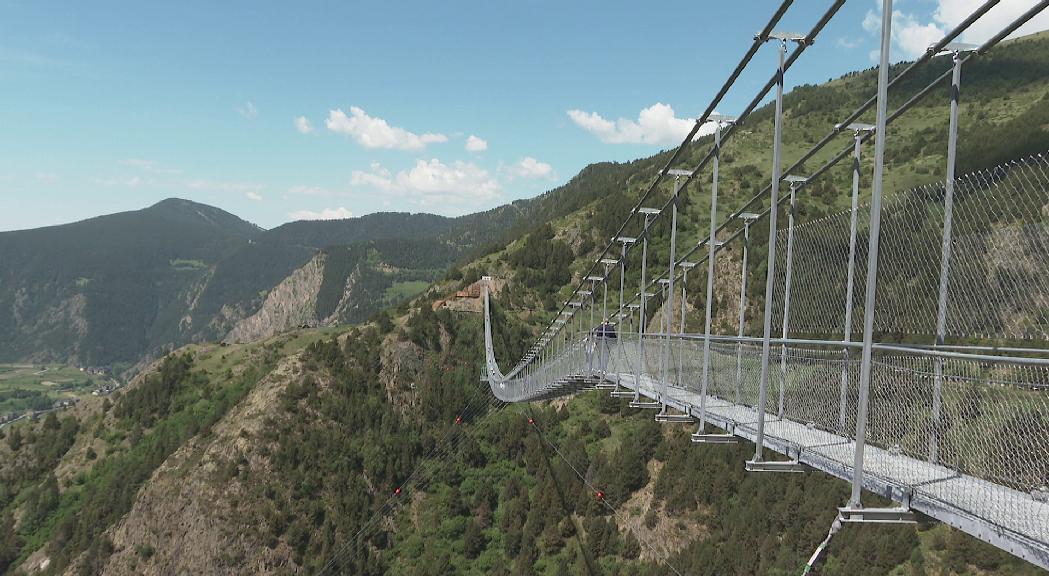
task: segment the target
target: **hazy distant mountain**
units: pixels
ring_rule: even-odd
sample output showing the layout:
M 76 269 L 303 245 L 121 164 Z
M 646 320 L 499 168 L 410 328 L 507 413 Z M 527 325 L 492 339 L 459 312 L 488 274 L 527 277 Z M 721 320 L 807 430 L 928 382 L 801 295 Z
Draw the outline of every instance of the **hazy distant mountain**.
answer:
M 203 339 L 219 339 L 265 304 L 267 293 L 315 257 L 332 264 L 318 269 L 329 276 L 338 271 L 340 278 L 326 277 L 329 295 L 325 317 L 318 317 L 314 310 L 302 310 L 301 319 L 315 322 L 333 314 L 351 276 L 359 286 L 357 297 L 365 286 L 370 297 L 337 320 L 358 321 L 388 302 L 383 291 L 400 282 L 429 281 L 472 246 L 440 238 L 453 227 L 453 219 L 423 214 L 385 213 L 338 221 L 294 222 L 266 231 L 220 209 L 182 199 L 167 199 L 145 209 L 98 217 L 66 225 L 0 233 L 0 360 L 64 360 L 87 365 L 134 363 L 144 355 L 166 350 L 172 345 Z M 359 251 L 324 253 L 326 247 L 360 245 Z
M 66 361 L 82 365 L 125 367 L 184 343 L 247 334 L 263 336 L 306 323 L 357 322 L 427 285 L 458 260 L 498 248 L 535 224 L 570 212 L 618 189 L 634 164 L 601 163 L 587 168 L 569 183 L 536 199 L 520 201 L 456 219 L 428 214 L 380 213 L 345 220 L 292 222 L 267 231 L 217 208 L 181 199 L 167 199 L 145 209 L 103 216 L 65 225 L 0 233 L 0 361 Z
M 71 224 L 0 234 L 0 359 L 71 359 L 87 364 L 106 364 L 116 361 L 132 361 L 148 349 L 160 333 L 171 332 L 186 305 L 187 290 L 207 277 L 210 268 L 263 231 L 259 228 L 217 208 L 184 200 L 168 199 L 146 209 L 98 217 Z

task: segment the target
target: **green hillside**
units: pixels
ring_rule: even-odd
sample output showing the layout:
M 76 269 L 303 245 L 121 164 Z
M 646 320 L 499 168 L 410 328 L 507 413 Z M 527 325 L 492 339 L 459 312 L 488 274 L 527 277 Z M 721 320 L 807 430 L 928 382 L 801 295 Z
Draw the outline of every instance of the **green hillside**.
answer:
M 522 353 L 670 155 L 665 152 L 643 160 L 589 165 L 568 183 L 534 199 L 455 219 L 423 215 L 383 214 L 337 222 L 295 223 L 264 232 L 206 209 L 183 201 L 74 225 L 0 235 L 2 355 L 75 352 L 84 362 L 127 359 L 192 338 L 218 338 L 230 324 L 223 311 L 255 309 L 279 283 L 316 256 L 324 258 L 312 313 L 368 324 L 293 331 L 259 342 L 225 345 L 197 344 L 178 350 L 113 397 L 87 399 L 71 411 L 5 428 L 0 446 L 0 572 L 48 565 L 43 574 L 238 573 L 315 574 L 330 561 L 350 574 L 672 574 L 670 566 L 684 574 L 796 574 L 824 535 L 848 485 L 818 472 L 776 478 L 743 473 L 746 446 L 695 448 L 682 426 L 662 426 L 597 392 L 534 406 L 496 406 L 479 378 L 483 337 L 480 317 L 431 308 L 486 273 L 509 281 L 495 301 L 497 355 L 507 369 Z M 1040 37 L 1006 44 L 966 66 L 960 167 L 966 171 L 1049 148 L 1049 39 Z M 847 527 L 833 542 L 821 574 L 1045 574 L 1029 564 L 925 518 L 917 526 Z M 935 180 L 942 173 L 947 107 L 943 96 L 932 98 L 893 124 L 887 151 L 887 183 L 892 191 Z M 785 158 L 790 163 L 874 90 L 873 70 L 794 90 L 786 97 Z M 755 113 L 726 145 L 721 186 L 723 214 L 739 206 L 768 183 L 771 116 L 767 106 Z M 847 203 L 849 174 L 840 167 L 802 193 L 800 215 L 803 222 L 840 210 Z M 684 246 L 697 242 L 706 226 L 705 176 L 687 194 L 681 225 Z M 751 305 L 761 300 L 764 235 L 755 228 Z M 121 240 L 73 262 L 68 247 L 101 243 L 114 224 Z M 651 247 L 650 262 L 668 262 L 668 230 L 660 224 Z M 948 65 L 937 61 L 900 89 L 912 92 Z M 439 275 L 443 276 L 417 299 L 374 313 Z M 812 170 L 851 140 L 844 134 L 801 171 Z M 691 146 L 682 165 L 693 165 L 710 145 L 708 137 Z M 111 312 L 94 324 L 76 306 Z M 629 280 L 636 287 L 639 255 L 634 253 Z M 663 188 L 652 201 L 657 206 L 670 192 Z M 135 266 L 150 273 L 128 278 Z

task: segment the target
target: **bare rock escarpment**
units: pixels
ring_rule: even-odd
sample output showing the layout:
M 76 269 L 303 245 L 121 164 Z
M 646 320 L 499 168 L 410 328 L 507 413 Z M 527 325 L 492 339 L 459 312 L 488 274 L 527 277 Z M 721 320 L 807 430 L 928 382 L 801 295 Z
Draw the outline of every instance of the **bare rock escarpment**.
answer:
M 291 328 L 316 321 L 316 307 L 317 297 L 323 280 L 325 259 L 323 253 L 312 259 L 276 286 L 268 293 L 264 302 L 257 312 L 237 323 L 223 341 L 230 343 L 250 342 L 270 337 Z

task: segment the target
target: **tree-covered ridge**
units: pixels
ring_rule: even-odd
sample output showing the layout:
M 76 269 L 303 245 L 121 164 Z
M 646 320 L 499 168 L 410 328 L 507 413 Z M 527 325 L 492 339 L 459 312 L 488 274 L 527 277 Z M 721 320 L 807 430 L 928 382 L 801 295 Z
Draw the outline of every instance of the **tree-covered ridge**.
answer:
M 190 353 L 173 354 L 164 359 L 154 372 L 112 399 L 95 398 L 84 402 L 95 404 L 95 411 L 80 411 L 60 418 L 51 412 L 40 425 L 17 425 L 5 432 L 9 453 L 0 460 L 0 573 L 23 562 L 31 553 L 42 549 L 51 561 L 47 573 L 59 573 L 74 562 L 79 574 L 97 574 L 113 548 L 106 531 L 130 510 L 141 487 L 168 457 L 195 436 L 206 433 L 274 366 L 279 349 L 270 347 L 242 357 L 240 365 L 211 373 L 197 364 Z M 72 464 L 81 470 L 58 483 L 56 471 Z M 70 451 L 79 435 L 88 448 L 75 454 Z M 17 523 L 3 520 L 21 516 Z
M 172 265 L 180 261 L 197 261 L 211 266 L 259 233 L 260 229 L 216 208 L 181 200 L 168 200 L 143 210 L 105 216 L 68 225 L 0 234 L 0 358 L 9 359 L 49 356 L 63 361 L 75 356 L 83 365 L 103 365 L 117 360 L 132 361 L 141 353 L 142 345 L 177 330 L 178 317 L 168 312 L 179 307 L 184 287 L 200 280 L 207 270 Z

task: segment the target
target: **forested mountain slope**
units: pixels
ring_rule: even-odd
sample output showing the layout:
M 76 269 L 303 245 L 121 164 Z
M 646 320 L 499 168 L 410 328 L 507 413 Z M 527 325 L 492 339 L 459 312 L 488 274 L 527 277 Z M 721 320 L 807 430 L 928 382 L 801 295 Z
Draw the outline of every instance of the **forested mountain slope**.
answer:
M 395 274 L 444 276 L 414 300 L 373 316 L 363 325 L 288 331 L 259 342 L 193 345 L 169 356 L 128 388 L 54 417 L 5 428 L 0 446 L 0 571 L 82 574 L 254 573 L 315 574 L 329 561 L 350 574 L 581 574 L 593 568 L 608 574 L 704 574 L 797 574 L 828 528 L 836 506 L 845 501 L 847 485 L 819 472 L 774 477 L 743 472 L 745 447 L 695 447 L 683 426 L 662 426 L 597 392 L 535 406 L 496 406 L 478 375 L 484 348 L 480 317 L 431 308 L 486 273 L 509 281 L 496 303 L 498 357 L 507 369 L 522 353 L 629 211 L 640 190 L 669 157 L 664 153 L 631 163 L 590 165 L 568 183 L 537 198 L 457 219 L 419 216 L 418 236 L 380 237 L 368 217 L 339 223 L 299 224 L 201 243 L 195 264 L 200 302 L 189 313 L 200 338 L 220 336 L 263 306 L 266 293 L 317 258 L 312 305 L 317 318 L 350 313 L 346 304 L 357 285 L 374 297 Z M 1039 37 L 1005 45 L 966 66 L 961 169 L 973 169 L 1049 148 L 1049 40 Z M 835 540 L 821 574 L 1038 574 L 1045 573 L 957 531 L 925 520 L 916 526 L 845 528 Z M 896 190 L 938 179 L 943 167 L 946 98 L 933 98 L 894 124 L 888 145 L 888 184 Z M 791 92 L 786 99 L 785 156 L 788 163 L 873 91 L 874 73 L 867 71 Z M 768 183 L 771 124 L 768 108 L 758 111 L 726 145 L 721 184 L 724 211 L 736 207 Z M 806 190 L 799 215 L 804 222 L 846 206 L 849 174 L 844 167 Z M 683 244 L 696 241 L 706 226 L 705 177 L 687 194 L 682 218 Z M 667 263 L 668 230 L 659 228 L 652 245 L 649 262 Z M 811 169 L 851 139 L 845 134 L 806 168 Z M 689 149 L 687 166 L 706 151 L 707 138 Z M 628 280 L 636 286 L 639 263 L 634 256 Z M 756 293 L 764 284 L 760 274 L 751 279 Z M 929 79 L 948 64 L 931 64 Z M 759 226 L 753 246 L 765 243 Z M 690 306 L 702 304 L 693 288 Z

